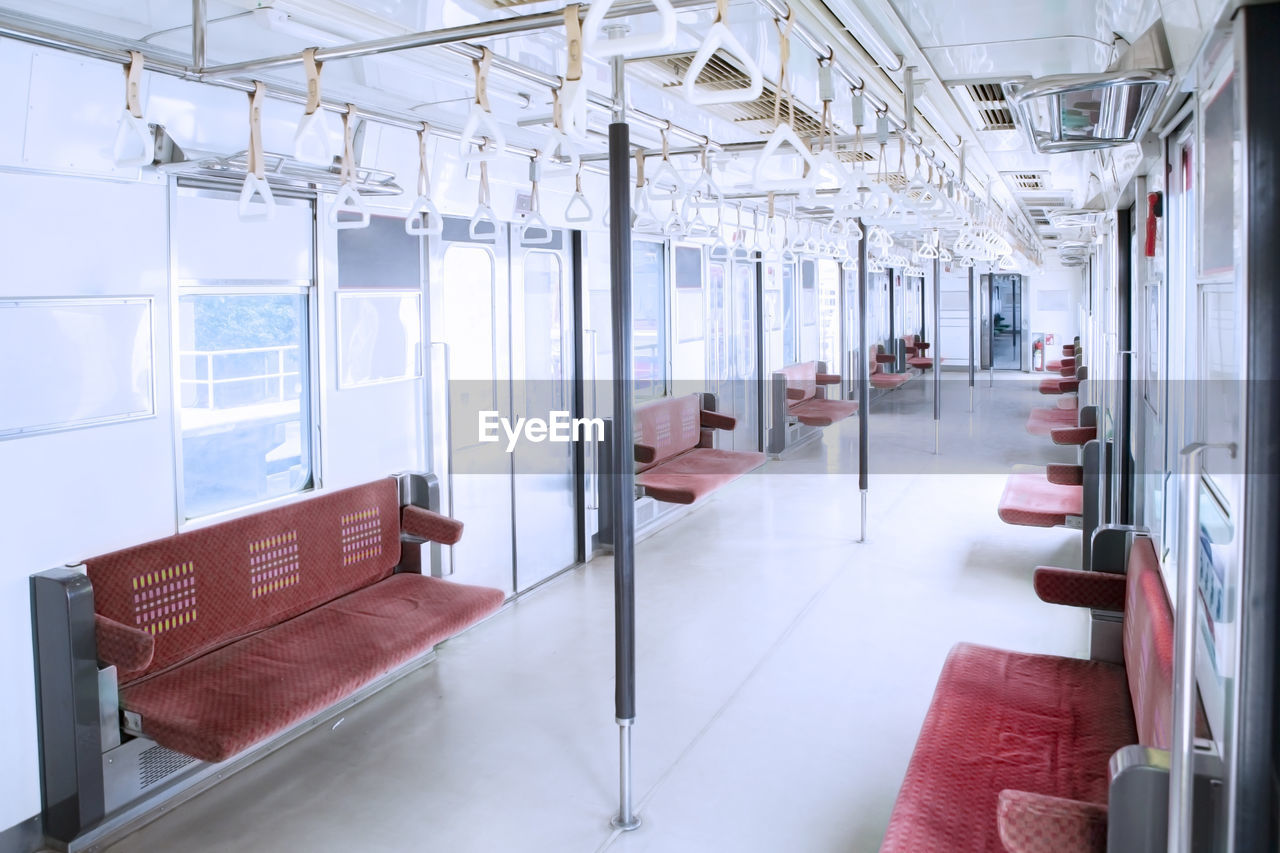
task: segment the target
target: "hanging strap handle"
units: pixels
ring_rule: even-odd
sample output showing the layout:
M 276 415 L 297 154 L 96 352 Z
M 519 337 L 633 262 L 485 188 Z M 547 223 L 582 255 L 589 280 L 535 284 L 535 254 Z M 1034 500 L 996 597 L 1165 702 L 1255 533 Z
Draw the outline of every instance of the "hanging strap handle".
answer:
M 568 54 L 565 78 L 565 82 L 575 82 L 581 80 L 583 69 L 583 34 L 579 4 L 569 4 L 564 9 L 564 16 Z
M 126 84 L 126 108 L 131 116 L 140 120 L 143 116 L 140 93 L 140 88 L 145 62 L 142 52 L 131 50 L 129 63 L 125 66 Z
M 481 47 L 481 58 L 473 60 L 473 67 L 475 79 L 475 104 L 487 112 L 491 111 L 487 93 L 488 76 L 492 62 L 492 51 L 487 47 Z
M 307 98 L 304 110 L 304 115 L 312 115 L 321 107 L 321 93 L 320 76 L 323 63 L 315 59 L 317 48 L 313 47 L 303 51 L 303 64 L 307 89 Z
M 779 45 L 780 67 L 777 89 L 775 93 L 773 116 L 775 125 L 780 123 L 781 104 L 785 95 L 788 106 L 789 118 L 787 124 L 794 125 L 794 104 L 790 92 L 788 76 L 788 69 L 790 54 L 790 38 L 794 24 L 794 15 L 789 7 L 787 17 L 783 20 L 774 20 L 779 32 Z
M 431 131 L 429 123 L 423 122 L 421 129 L 417 132 L 418 142 L 419 168 L 418 179 L 418 194 L 422 197 L 430 197 L 431 193 L 430 177 L 428 157 L 428 141 Z
M 646 182 L 645 175 L 645 163 L 646 157 L 643 148 L 638 148 L 635 156 L 636 162 L 636 190 L 642 190 L 645 186 Z
M 261 181 L 265 178 L 265 172 L 264 153 L 261 126 L 261 103 L 265 95 L 265 85 L 258 81 L 254 81 L 254 90 L 249 94 L 250 106 L 250 137 L 247 155 L 247 169 L 250 174 Z
M 356 175 L 354 145 L 356 108 L 353 104 L 348 104 L 342 119 L 344 143 L 342 162 L 342 179 L 344 184 L 354 184 Z
M 265 166 L 261 127 L 261 108 L 265 93 L 265 84 L 254 80 L 254 88 L 249 94 L 249 142 L 246 157 L 246 177 L 239 197 L 238 214 L 241 221 L 264 221 L 272 218 L 275 211 L 275 201 L 265 177 Z

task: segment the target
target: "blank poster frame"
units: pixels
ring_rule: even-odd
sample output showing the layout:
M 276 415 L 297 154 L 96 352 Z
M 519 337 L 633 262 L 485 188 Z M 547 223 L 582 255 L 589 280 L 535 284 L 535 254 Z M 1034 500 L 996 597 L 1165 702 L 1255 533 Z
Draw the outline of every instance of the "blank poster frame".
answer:
M 337 387 L 341 390 L 419 380 L 423 375 L 423 363 L 421 333 L 414 349 L 413 369 L 397 375 L 378 377 L 361 377 L 347 379 L 351 370 L 347 360 L 350 356 L 347 335 L 351 330 L 344 328 L 344 303 L 412 299 L 416 305 L 415 314 L 421 322 L 422 308 L 422 295 L 420 290 L 353 288 L 338 290 L 336 294 L 336 316 L 338 337 L 337 356 Z
M 65 308 L 102 310 L 104 323 L 111 323 L 106 315 L 112 313 L 109 309 L 132 309 L 118 332 L 112 328 L 106 335 L 106 339 L 135 342 L 131 357 L 137 357 L 136 345 L 140 334 L 145 336 L 145 368 L 139 372 L 131 360 L 127 369 L 102 371 L 97 377 L 117 377 L 128 381 L 136 376 L 145 375 L 147 387 L 142 392 L 135 388 L 118 388 L 94 411 L 85 412 L 75 417 L 60 417 L 51 412 L 48 417 L 30 417 L 26 423 L 6 424 L 0 420 L 0 440 L 5 440 L 150 418 L 156 415 L 156 354 L 154 297 L 25 297 L 0 299 L 0 311 L 39 308 L 49 311 Z M 16 362 L 20 365 L 55 350 L 70 352 L 91 342 L 76 342 L 63 338 L 58 340 L 32 341 L 26 347 L 19 339 L 13 350 L 22 354 Z M 94 350 L 96 359 L 108 358 L 112 353 L 105 347 Z M 82 395 L 76 402 L 83 405 L 86 399 Z M 66 370 L 74 369 L 74 365 L 65 365 Z

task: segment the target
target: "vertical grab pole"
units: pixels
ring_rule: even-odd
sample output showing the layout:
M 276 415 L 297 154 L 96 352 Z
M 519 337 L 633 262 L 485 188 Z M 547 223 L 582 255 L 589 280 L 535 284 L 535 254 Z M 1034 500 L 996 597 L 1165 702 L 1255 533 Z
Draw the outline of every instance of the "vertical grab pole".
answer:
M 867 333 L 867 303 L 868 291 L 867 266 L 867 245 L 863 223 L 859 217 L 858 228 L 865 235 L 859 240 L 858 257 L 858 339 L 860 369 L 857 377 L 859 408 L 859 485 L 861 505 L 861 522 L 859 542 L 865 542 L 867 529 L 868 478 L 868 453 L 870 374 L 870 360 Z
M 614 102 L 608 140 L 610 223 L 610 239 L 614 393 L 613 398 L 612 488 L 615 511 L 614 563 L 615 645 L 615 715 L 619 730 L 619 810 L 610 823 L 619 830 L 633 830 L 641 824 L 633 809 L 631 731 L 635 716 L 634 507 L 633 408 L 631 381 L 632 327 L 630 160 L 629 128 L 625 116 L 625 68 L 622 56 L 612 58 Z
M 976 368 L 975 360 L 976 356 L 975 348 L 976 340 L 976 304 L 975 279 L 973 266 L 971 264 L 968 268 L 969 328 L 969 356 L 968 373 L 969 395 L 969 410 L 971 414 L 974 410 L 974 392 Z
M 1235 444 L 1210 444 L 1196 442 L 1183 448 L 1180 455 L 1182 521 L 1177 566 L 1177 608 L 1175 614 L 1173 724 L 1167 824 L 1168 850 L 1172 853 L 1192 853 L 1195 755 L 1194 754 L 1195 711 L 1196 705 L 1195 664 L 1199 556 L 1201 552 L 1199 510 L 1200 459 L 1204 451 L 1213 448 L 1226 449 L 1234 459 L 1236 448 Z
M 196 73 L 204 70 L 206 63 L 206 38 L 207 16 L 207 0 L 192 0 L 192 68 Z
M 934 409 L 935 435 L 935 455 L 940 454 L 940 394 L 941 390 L 940 325 L 940 276 L 941 268 L 940 259 L 936 257 L 933 260 L 933 306 L 934 310 L 933 337 L 933 347 Z

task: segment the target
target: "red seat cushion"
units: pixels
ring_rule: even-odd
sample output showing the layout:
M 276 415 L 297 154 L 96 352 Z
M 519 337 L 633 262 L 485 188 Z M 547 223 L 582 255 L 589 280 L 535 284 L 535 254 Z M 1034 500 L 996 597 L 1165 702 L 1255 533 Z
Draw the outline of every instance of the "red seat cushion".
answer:
M 928 357 L 920 356 L 914 356 L 907 359 L 908 366 L 918 369 L 931 369 L 933 365 L 933 359 Z
M 788 408 L 789 414 L 794 415 L 800 423 L 812 426 L 827 426 L 850 417 L 857 413 L 859 404 L 855 401 L 849 401 L 819 398 L 814 397 L 794 404 Z
M 642 486 L 648 495 L 662 502 L 690 504 L 764 463 L 766 457 L 762 453 L 703 448 L 696 448 L 636 475 L 636 484 Z
M 1018 472 L 1010 475 L 999 504 L 998 513 L 1000 518 L 1007 523 L 1026 526 L 1051 527 L 1065 524 L 1068 516 L 1083 516 L 1083 490 L 1081 486 L 1055 484 L 1048 481 L 1046 474 L 1042 471 L 1031 472 Z
M 294 618 L 121 689 L 121 707 L 142 714 L 142 731 L 164 747 L 208 761 L 219 762 L 347 697 L 366 684 L 496 610 L 503 603 L 502 591 L 405 573 L 395 575 L 323 605 Z
M 1031 410 L 1026 426 L 1027 431 L 1034 435 L 1049 435 L 1051 430 L 1061 427 L 1073 427 L 1077 425 L 1078 415 L 1076 409 L 1050 408 L 1037 407 Z
M 1078 387 L 1079 381 L 1072 377 L 1051 377 L 1042 380 L 1039 386 L 1040 393 L 1048 395 L 1060 394 L 1075 391 Z
M 870 375 L 870 383 L 873 387 L 881 389 L 892 389 L 900 387 L 904 384 L 911 378 L 911 374 L 905 373 L 893 373 L 877 372 Z
M 921 853 L 925 851 L 1003 852 L 997 821 L 999 793 L 1008 789 L 1101 804 L 1108 801 L 1108 759 L 1119 748 L 1137 742 L 1124 667 L 1103 662 L 1005 651 L 962 643 L 953 649 L 945 664 L 893 810 L 881 853 Z

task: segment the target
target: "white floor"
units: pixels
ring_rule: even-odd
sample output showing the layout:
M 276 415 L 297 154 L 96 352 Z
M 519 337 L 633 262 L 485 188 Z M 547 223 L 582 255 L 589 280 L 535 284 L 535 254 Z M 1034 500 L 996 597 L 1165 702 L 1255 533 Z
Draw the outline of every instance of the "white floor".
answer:
M 1014 463 L 1071 461 L 1075 452 L 1027 435 L 1022 425 L 1031 406 L 1054 404 L 1034 391 L 1038 380 L 978 382 L 975 416 L 967 413 L 969 390 L 962 377 L 946 375 L 941 456 L 933 456 L 932 380 L 918 379 L 873 405 L 868 539 L 858 544 L 857 420 L 829 429 L 823 439 L 729 487 L 637 548 L 637 720 L 634 731 L 636 797 L 643 825 L 621 835 L 608 826 L 617 803 L 617 730 L 613 717 L 612 567 L 607 557 L 573 570 L 440 648 L 438 660 L 347 713 L 341 726 L 316 730 L 110 848 L 115 853 L 138 851 L 662 851 L 806 851 L 876 851 L 943 659 L 958 640 L 1075 656 L 1087 656 L 1087 613 L 1039 603 L 1030 586 L 1036 564 L 1079 565 L 1079 534 L 1062 529 L 1017 528 L 1000 523 L 995 512 L 1005 476 Z

